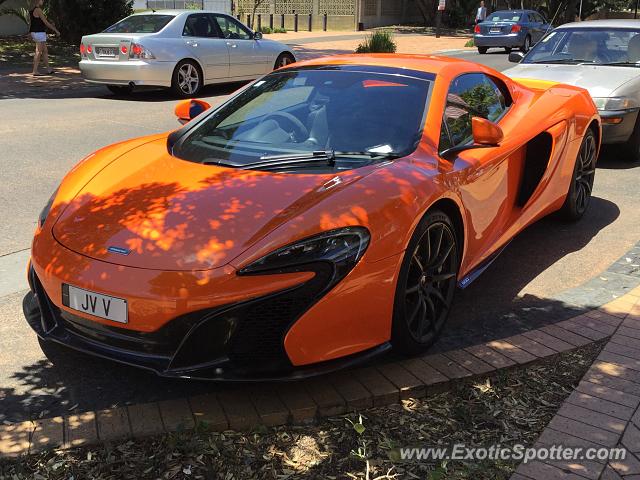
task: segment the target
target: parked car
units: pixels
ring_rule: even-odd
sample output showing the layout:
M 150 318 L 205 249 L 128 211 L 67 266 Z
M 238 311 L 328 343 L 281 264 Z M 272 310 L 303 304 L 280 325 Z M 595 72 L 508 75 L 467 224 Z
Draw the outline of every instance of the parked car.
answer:
M 628 161 L 640 161 L 640 121 L 638 113 L 640 109 L 640 20 L 595 20 L 567 24 L 555 29 L 525 56 L 517 52 L 511 53 L 509 60 L 520 64 L 503 72 L 513 78 L 535 78 L 566 83 L 583 87 L 590 92 L 602 118 L 603 130 L 603 143 L 623 145 Z
M 262 77 L 212 110 L 201 100 L 185 100 L 176 106 L 176 116 L 189 122 L 178 130 L 115 144 L 87 157 L 67 175 L 39 216 L 28 269 L 31 291 L 23 302 L 26 319 L 40 337 L 92 354 L 151 370 L 164 376 L 218 379 L 299 378 L 350 365 L 394 348 L 405 355 L 424 351 L 435 341 L 451 310 L 456 289 L 468 286 L 518 233 L 543 216 L 559 209 L 567 220 L 577 221 L 589 207 L 600 138 L 599 116 L 587 91 L 577 87 L 514 81 L 489 67 L 446 57 L 351 55 L 321 58 L 294 64 Z
M 485 20 L 477 24 L 474 29 L 474 43 L 480 54 L 485 54 L 490 47 L 503 47 L 508 54 L 512 48 L 518 48 L 525 52 L 545 35 L 550 28 L 550 24 L 540 13 L 530 10 L 501 10 L 489 14 Z
M 295 57 L 288 46 L 275 41 L 263 39 L 261 33 L 252 31 L 236 19 L 224 13 L 205 11 L 183 10 L 163 10 L 132 15 L 107 28 L 104 32 L 83 37 L 80 46 L 81 60 L 79 64 L 82 74 L 87 82 L 105 84 L 115 94 L 129 94 L 135 86 L 149 86 L 170 87 L 177 96 L 186 97 L 197 95 L 204 85 L 224 82 L 250 80 L 295 61 Z

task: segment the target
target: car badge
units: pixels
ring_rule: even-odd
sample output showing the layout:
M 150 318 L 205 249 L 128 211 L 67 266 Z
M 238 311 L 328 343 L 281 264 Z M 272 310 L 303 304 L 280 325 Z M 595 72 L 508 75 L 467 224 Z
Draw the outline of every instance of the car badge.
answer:
M 131 250 L 126 248 L 114 246 L 111 246 L 107 248 L 108 252 L 114 253 L 122 255 L 129 255 L 131 252 Z

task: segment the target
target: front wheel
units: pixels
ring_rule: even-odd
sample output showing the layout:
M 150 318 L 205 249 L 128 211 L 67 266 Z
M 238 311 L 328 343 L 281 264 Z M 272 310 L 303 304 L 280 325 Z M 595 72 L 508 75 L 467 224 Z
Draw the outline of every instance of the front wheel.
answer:
M 597 149 L 595 136 L 592 130 L 588 129 L 583 139 L 575 164 L 572 178 L 568 193 L 560 213 L 565 220 L 570 221 L 577 221 L 584 215 L 590 203 L 595 174 L 597 155 Z
M 392 330 L 392 345 L 402 353 L 413 355 L 424 351 L 435 342 L 445 323 L 450 311 L 456 287 L 459 259 L 458 241 L 453 224 L 448 216 L 441 211 L 435 210 L 426 214 L 417 227 L 406 251 L 398 278 L 396 289 Z
M 274 70 L 284 67 L 290 64 L 295 62 L 295 58 L 291 53 L 285 52 L 283 53 L 282 53 L 278 56 L 274 65 Z
M 505 52 L 506 54 L 510 54 L 512 50 L 512 48 L 510 47 L 504 47 Z
M 523 53 L 527 53 L 529 51 L 531 44 L 531 38 L 528 34 L 525 38 L 523 46 L 522 45 L 521 50 Z
M 478 53 L 481 54 L 486 54 L 488 47 L 477 47 Z
M 631 136 L 624 145 L 624 152 L 626 156 L 626 160 L 630 162 L 636 162 L 640 160 L 640 113 L 636 121 L 634 129 Z
M 174 94 L 181 98 L 185 98 L 192 97 L 198 94 L 203 85 L 203 77 L 199 67 L 193 60 L 183 60 L 178 63 L 173 72 L 171 88 Z

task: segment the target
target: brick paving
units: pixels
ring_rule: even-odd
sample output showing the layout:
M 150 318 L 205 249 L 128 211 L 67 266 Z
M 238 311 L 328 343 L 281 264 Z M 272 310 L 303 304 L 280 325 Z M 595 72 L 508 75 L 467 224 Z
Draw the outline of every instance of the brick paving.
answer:
M 632 453 L 633 459 L 610 464 L 610 475 L 640 474 L 640 461 L 633 455 L 640 451 L 640 344 L 640 287 L 627 296 L 588 314 L 575 317 L 552 328 L 545 327 L 518 335 L 440 354 L 433 354 L 340 372 L 299 382 L 251 386 L 231 386 L 223 392 L 124 407 L 0 426 L 0 456 L 15 456 L 48 448 L 65 448 L 133 437 L 142 437 L 166 432 L 192 430 L 200 423 L 215 431 L 252 429 L 259 425 L 274 426 L 290 423 L 303 424 L 321 417 L 395 403 L 402 399 L 420 397 L 449 388 L 455 381 L 494 374 L 504 368 L 514 368 L 570 350 L 608 334 L 613 336 L 580 384 L 539 439 L 539 444 L 555 443 L 604 446 L 624 444 Z M 578 466 L 571 464 L 527 464 L 519 469 L 513 479 L 558 478 L 596 478 L 605 471 L 605 463 L 590 462 Z M 591 330 L 577 330 L 577 325 Z M 631 337 L 627 329 L 638 335 Z
M 616 447 L 624 450 L 625 458 L 606 460 L 597 459 L 551 460 L 537 460 L 519 465 L 511 480 L 551 480 L 556 479 L 631 480 L 640 479 L 640 287 L 594 311 L 555 325 L 553 329 L 543 328 L 544 332 L 576 345 L 582 342 L 581 338 L 597 340 L 610 336 L 609 341 L 576 388 L 567 399 L 540 436 L 535 446 L 550 446 L 557 445 L 589 448 Z M 571 335 L 560 333 L 556 328 L 570 331 Z

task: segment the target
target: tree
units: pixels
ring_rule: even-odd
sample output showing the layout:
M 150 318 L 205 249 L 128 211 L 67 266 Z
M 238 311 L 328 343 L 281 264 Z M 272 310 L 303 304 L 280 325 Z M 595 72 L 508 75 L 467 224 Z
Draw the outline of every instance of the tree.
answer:
M 251 18 L 249 27 L 253 30 L 255 21 L 256 13 L 258 9 L 266 0 L 253 0 L 253 4 Z
M 25 24 L 29 25 L 29 18 L 28 3 L 26 0 L 22 2 L 21 1 L 22 5 L 17 7 L 9 8 L 8 7 L 2 8 L 2 5 L 9 0 L 0 0 L 0 16 L 11 15 L 15 16 L 22 20 Z
M 82 36 L 99 32 L 123 18 L 133 13 L 133 0 L 48 0 L 48 16 L 56 25 L 60 31 L 62 38 L 78 44 Z

